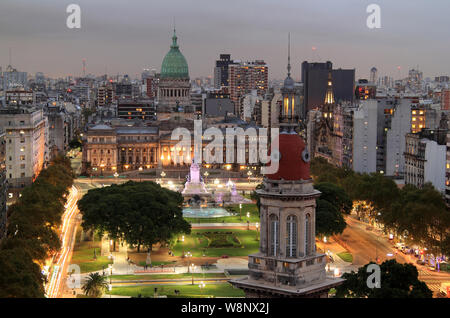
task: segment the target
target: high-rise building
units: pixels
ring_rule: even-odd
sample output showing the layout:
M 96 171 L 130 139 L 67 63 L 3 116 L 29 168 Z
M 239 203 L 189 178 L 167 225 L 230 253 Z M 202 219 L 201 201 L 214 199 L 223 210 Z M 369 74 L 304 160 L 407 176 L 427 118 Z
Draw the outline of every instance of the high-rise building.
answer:
M 2 82 L 0 83 L 0 87 L 4 88 L 5 89 L 9 89 L 13 88 L 20 87 L 26 88 L 28 83 L 27 78 L 27 72 L 20 72 L 18 71 L 10 65 L 8 65 L 6 69 L 6 71 L 2 72 L 0 71 L 1 74 L 0 79 Z
M 377 140 L 378 104 L 376 100 L 365 100 L 360 102 L 360 105 L 358 109 L 354 111 L 353 124 L 353 155 L 352 162 L 354 171 L 364 173 L 371 173 L 377 171 Z
M 111 106 L 114 100 L 115 100 L 115 96 L 114 85 L 109 82 L 104 85 L 98 87 L 97 92 L 97 102 L 99 107 L 110 106 Z
M 372 67 L 370 71 L 370 82 L 372 85 L 376 85 L 377 81 L 377 72 L 378 72 L 376 67 Z
M 153 100 L 147 99 L 122 99 L 118 101 L 117 110 L 118 118 L 129 119 L 152 120 L 152 121 L 156 120 L 156 108 Z
M 12 188 L 20 189 L 32 183 L 39 174 L 48 160 L 48 152 L 47 148 L 48 142 L 48 122 L 42 109 L 28 108 L 11 108 L 0 109 L 0 126 L 4 127 L 6 136 L 6 170 L 9 187 Z
M 229 88 L 230 98 L 234 104 L 235 109 L 235 113 L 237 116 L 241 116 L 240 110 L 241 110 L 240 103 L 243 96 L 252 90 L 256 90 L 258 96 L 263 96 L 266 94 L 268 87 L 268 66 L 263 60 L 256 60 L 255 61 L 242 63 L 232 64 L 229 65 Z
M 431 135 L 434 135 L 436 140 L 429 139 L 430 135 L 426 130 L 425 132 L 413 133 L 407 133 L 405 139 L 406 143 L 405 160 L 405 184 L 412 184 L 420 188 L 426 183 L 429 182 L 439 191 L 445 193 L 446 165 L 446 148 L 445 139 L 443 140 L 443 144 L 441 144 L 441 140 L 438 140 L 438 135 L 433 132 Z
M 312 109 L 320 107 L 324 101 L 327 88 L 328 75 L 330 71 L 333 79 L 333 92 L 336 102 L 352 102 L 354 98 L 355 84 L 355 69 L 332 69 L 332 62 L 328 61 L 324 63 L 310 63 L 305 60 L 302 64 L 302 80 L 304 87 L 304 97 L 305 113 Z
M 450 111 L 450 89 L 443 89 L 441 95 L 441 109 L 444 110 Z
M 235 63 L 233 62 L 235 61 L 231 60 L 231 55 L 229 54 L 220 54 L 220 56 L 219 60 L 216 60 L 216 64 L 214 70 L 214 87 L 218 89 L 219 89 L 223 86 L 229 86 L 229 65 Z

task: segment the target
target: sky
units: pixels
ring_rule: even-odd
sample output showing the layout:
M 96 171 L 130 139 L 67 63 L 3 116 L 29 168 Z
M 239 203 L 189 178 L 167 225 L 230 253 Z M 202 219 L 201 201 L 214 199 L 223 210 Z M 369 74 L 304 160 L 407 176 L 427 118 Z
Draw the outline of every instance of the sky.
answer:
M 161 63 L 170 46 L 174 19 L 181 51 L 188 61 L 190 77 L 212 76 L 215 63 L 221 53 L 230 53 L 233 59 L 247 60 L 264 59 L 269 66 L 269 79 L 283 79 L 286 75 L 288 33 L 291 33 L 291 54 L 292 76 L 300 81 L 302 61 L 319 62 L 332 61 L 335 68 L 355 68 L 357 78 L 368 78 L 371 66 L 377 67 L 379 75 L 387 75 L 395 78 L 406 76 L 409 68 L 418 68 L 428 77 L 450 74 L 450 35 L 450 0 L 216 0 L 69 0 L 0 0 L 0 64 L 4 69 L 9 63 L 9 51 L 14 68 L 33 74 L 40 71 L 51 77 L 78 76 L 82 75 L 82 60 L 86 59 L 87 74 L 128 74 L 134 78 L 145 68 L 160 70 Z M 67 6 L 73 3 L 81 7 L 81 29 L 70 29 L 66 26 Z M 379 5 L 381 10 L 381 29 L 371 29 L 367 27 L 367 6 L 373 3 Z

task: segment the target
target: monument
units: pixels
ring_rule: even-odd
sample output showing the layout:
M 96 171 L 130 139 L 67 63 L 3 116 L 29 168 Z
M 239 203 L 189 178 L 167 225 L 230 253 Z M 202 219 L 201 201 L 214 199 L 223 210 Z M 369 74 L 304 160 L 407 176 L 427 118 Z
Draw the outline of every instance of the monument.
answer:
M 310 175 L 309 154 L 306 144 L 300 136 L 294 130 L 297 125 L 294 99 L 290 98 L 293 88 L 293 81 L 290 77 L 290 66 L 288 62 L 288 76 L 284 82 L 283 93 L 283 106 L 281 110 L 280 123 L 281 130 L 278 149 L 273 152 L 271 160 L 277 160 L 279 165 L 278 172 L 264 176 L 263 188 L 257 191 L 260 198 L 260 243 L 259 252 L 249 255 L 249 275 L 245 278 L 230 280 L 232 285 L 244 290 L 246 297 L 255 297 L 326 298 L 330 289 L 343 283 L 343 278 L 327 277 L 325 268 L 327 259 L 325 254 L 317 253 L 315 242 L 316 199 L 320 196 L 320 192 L 314 188 Z
M 187 178 L 184 188 L 181 193 L 183 197 L 185 202 L 192 204 L 197 204 L 206 203 L 211 197 L 211 193 L 208 192 L 205 185 L 200 173 L 200 167 L 194 160 L 190 167 L 190 171 Z

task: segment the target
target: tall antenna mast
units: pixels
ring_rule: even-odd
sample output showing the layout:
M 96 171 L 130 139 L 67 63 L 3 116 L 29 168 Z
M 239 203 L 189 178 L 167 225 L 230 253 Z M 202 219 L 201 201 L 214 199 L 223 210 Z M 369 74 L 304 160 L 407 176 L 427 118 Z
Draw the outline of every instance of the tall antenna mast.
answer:
M 12 50 L 10 46 L 9 51 L 9 65 L 12 66 Z
M 287 68 L 288 72 L 288 77 L 290 77 L 291 72 L 290 57 L 290 31 L 288 34 L 288 64 Z

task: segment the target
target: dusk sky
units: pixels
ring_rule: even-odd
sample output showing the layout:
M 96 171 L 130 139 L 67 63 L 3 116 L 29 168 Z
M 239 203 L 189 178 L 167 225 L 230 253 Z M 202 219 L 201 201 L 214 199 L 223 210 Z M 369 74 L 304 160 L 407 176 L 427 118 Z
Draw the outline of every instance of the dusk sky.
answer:
M 290 0 L 229 0 L 225 1 L 207 0 L 131 0 L 127 1 L 99 0 L 0 0 L 0 65 L 5 69 L 9 60 L 9 49 L 12 49 L 12 63 L 18 70 L 33 73 L 41 71 L 50 76 L 82 75 L 82 58 L 87 59 L 87 73 L 99 74 L 128 74 L 134 78 L 145 68 L 155 68 L 159 73 L 162 60 L 170 46 L 174 17 L 181 51 L 188 60 L 190 77 L 213 75 L 214 63 L 221 53 L 230 53 L 234 59 L 246 60 L 263 59 L 268 63 L 271 80 L 285 78 L 287 54 L 287 33 L 291 32 L 291 57 L 294 79 L 300 80 L 300 65 L 302 61 L 332 61 L 335 68 L 355 68 L 357 78 L 367 78 L 371 67 L 377 67 L 380 75 L 388 75 L 398 78 L 397 66 L 401 66 L 401 76 L 405 76 L 408 69 L 417 67 L 424 72 L 424 78 L 450 74 L 449 0 Z M 66 8 L 71 2 L 81 6 L 81 29 L 67 29 L 66 24 Z M 381 6 L 381 29 L 369 29 L 366 25 L 366 8 L 371 2 Z M 313 53 L 312 46 L 318 48 Z

